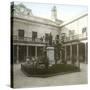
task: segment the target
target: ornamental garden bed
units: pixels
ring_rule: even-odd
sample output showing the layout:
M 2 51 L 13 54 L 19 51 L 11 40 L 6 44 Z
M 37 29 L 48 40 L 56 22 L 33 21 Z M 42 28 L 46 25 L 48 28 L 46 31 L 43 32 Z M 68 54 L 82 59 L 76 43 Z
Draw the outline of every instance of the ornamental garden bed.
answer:
M 42 65 L 38 67 L 34 66 L 32 66 L 29 64 L 23 63 L 25 64 L 21 64 L 21 69 L 27 76 L 34 77 L 48 77 L 56 75 L 67 74 L 65 73 L 79 72 L 80 70 L 81 69 L 73 65 L 69 64 L 55 64 L 47 68 L 45 68 L 44 64 L 40 64 Z

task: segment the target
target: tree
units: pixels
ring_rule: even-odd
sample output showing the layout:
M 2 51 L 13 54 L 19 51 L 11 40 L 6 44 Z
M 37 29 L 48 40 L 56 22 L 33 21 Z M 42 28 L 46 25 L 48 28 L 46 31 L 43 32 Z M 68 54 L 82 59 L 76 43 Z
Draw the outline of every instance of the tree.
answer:
M 55 64 L 57 64 L 57 63 L 60 59 L 60 62 L 64 61 L 62 58 L 62 54 L 64 50 L 63 43 L 64 45 L 64 39 L 66 38 L 62 37 L 60 38 L 62 39 L 59 39 L 59 35 L 57 35 L 55 39 L 55 43 L 56 42 L 54 46 L 55 48 Z

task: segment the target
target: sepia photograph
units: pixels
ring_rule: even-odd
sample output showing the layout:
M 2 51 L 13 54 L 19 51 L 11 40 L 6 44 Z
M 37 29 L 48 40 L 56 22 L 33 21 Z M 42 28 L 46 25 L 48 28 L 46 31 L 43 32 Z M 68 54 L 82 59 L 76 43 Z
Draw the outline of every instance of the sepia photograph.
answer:
M 11 19 L 11 66 L 11 87 L 14 88 L 23 88 L 42 87 L 56 86 L 71 85 L 77 85 L 88 84 L 88 7 L 84 5 L 72 5 L 64 4 L 44 3 L 40 3 L 24 2 L 14 1 L 16 2 L 11 2 L 10 7 L 11 15 L 10 19 Z

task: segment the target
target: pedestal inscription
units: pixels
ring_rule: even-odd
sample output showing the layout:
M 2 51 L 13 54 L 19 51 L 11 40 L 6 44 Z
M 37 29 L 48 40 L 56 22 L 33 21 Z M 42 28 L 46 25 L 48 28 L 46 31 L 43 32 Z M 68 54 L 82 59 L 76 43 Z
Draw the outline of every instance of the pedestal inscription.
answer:
M 54 47 L 47 47 L 47 56 L 49 60 L 49 66 L 53 66 L 51 65 L 55 64 L 54 55 Z

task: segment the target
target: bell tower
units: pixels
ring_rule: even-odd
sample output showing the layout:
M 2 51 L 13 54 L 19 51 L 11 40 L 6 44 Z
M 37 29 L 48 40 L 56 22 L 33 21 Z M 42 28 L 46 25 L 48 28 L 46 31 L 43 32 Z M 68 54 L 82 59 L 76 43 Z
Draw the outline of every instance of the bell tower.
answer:
M 56 6 L 53 6 L 52 10 L 51 11 L 51 19 L 54 21 L 56 21 L 57 17 L 57 11 Z

